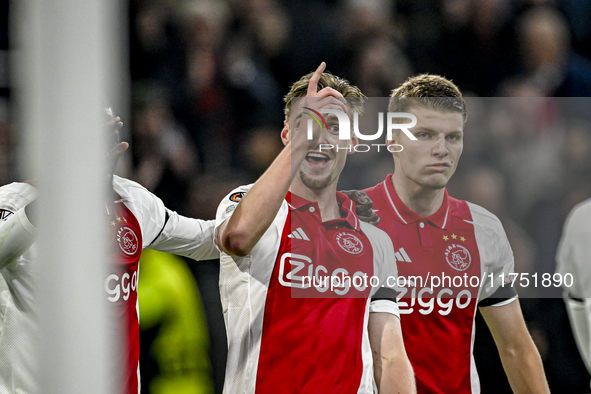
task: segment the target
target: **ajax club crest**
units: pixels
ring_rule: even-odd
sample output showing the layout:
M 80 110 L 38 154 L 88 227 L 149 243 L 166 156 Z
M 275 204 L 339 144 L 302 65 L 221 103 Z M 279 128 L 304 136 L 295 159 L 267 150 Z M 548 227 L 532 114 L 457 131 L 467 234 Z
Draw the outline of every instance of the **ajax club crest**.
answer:
M 469 251 L 464 246 L 456 244 L 451 244 L 446 247 L 444 254 L 447 262 L 454 270 L 459 271 L 465 271 L 470 267 L 471 263 L 471 256 Z
M 363 250 L 363 244 L 355 235 L 342 232 L 339 232 L 335 237 L 337 244 L 344 250 L 349 253 L 354 254 L 360 254 Z
M 119 229 L 117 235 L 117 239 L 119 246 L 123 252 L 127 255 L 134 255 L 138 251 L 139 247 L 139 242 L 137 237 L 133 230 L 128 227 L 124 226 Z

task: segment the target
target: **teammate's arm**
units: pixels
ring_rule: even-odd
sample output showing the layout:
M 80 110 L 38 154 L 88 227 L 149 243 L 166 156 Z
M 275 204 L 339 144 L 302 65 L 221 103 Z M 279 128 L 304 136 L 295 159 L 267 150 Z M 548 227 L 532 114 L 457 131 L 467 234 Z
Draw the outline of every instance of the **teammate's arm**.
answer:
M 379 394 L 400 393 L 416 393 L 416 388 L 413 370 L 406 354 L 402 337 L 400 321 L 398 317 L 390 313 L 376 312 L 378 313 L 370 313 L 368 325 L 368 331 L 374 365 L 374 376 L 378 389 Z
M 497 346 L 502 363 L 512 389 L 514 393 L 550 393 L 540 356 L 525 324 L 518 299 L 502 306 L 493 306 L 481 307 L 480 311 L 489 328 Z
M 165 223 L 160 233 L 148 247 L 155 250 L 174 254 L 187 257 L 199 261 L 219 258 L 219 252 L 214 243 L 214 238 L 215 220 L 204 220 L 185 217 L 173 211 L 166 209 Z
M 372 210 L 373 203 L 372 201 L 365 192 L 358 190 L 345 190 L 340 191 L 346 195 L 355 202 L 356 206 L 356 214 L 360 220 L 376 226 L 379 224 L 380 220 L 379 216 Z
M 290 139 L 287 121 L 282 132 L 282 137 L 286 145 L 270 166 L 242 199 L 231 216 L 216 229 L 215 241 L 219 248 L 226 253 L 239 256 L 245 256 L 251 251 L 271 224 L 277 214 L 295 176 L 308 151 L 316 145 L 319 137 L 319 132 L 314 133 L 314 138 L 308 141 L 305 132 L 293 131 Z M 326 66 L 323 61 L 310 79 L 306 97 L 315 97 L 321 99 L 316 103 L 321 106 L 332 105 L 337 105 L 339 109 L 346 111 L 346 107 L 344 103 L 335 99 L 344 97 L 334 89 L 326 88 L 317 93 L 317 84 Z

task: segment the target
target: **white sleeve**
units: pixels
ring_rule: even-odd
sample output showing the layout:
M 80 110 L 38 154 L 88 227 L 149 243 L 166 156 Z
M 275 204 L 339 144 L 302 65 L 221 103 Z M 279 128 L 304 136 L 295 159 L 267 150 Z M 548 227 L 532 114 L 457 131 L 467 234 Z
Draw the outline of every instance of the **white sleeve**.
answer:
M 24 253 L 33 243 L 36 239 L 37 231 L 27 218 L 24 207 L 14 214 L 7 217 L 6 220 L 0 220 L 0 269 L 11 263 Z
M 169 217 L 161 233 L 152 244 L 148 246 L 151 249 L 167 252 L 188 257 L 197 260 L 206 260 L 219 258 L 219 252 L 214 243 L 215 220 L 208 221 L 204 220 L 188 218 L 177 214 L 176 212 L 168 210 Z
M 369 311 L 375 313 L 390 313 L 400 318 L 399 308 L 396 300 L 398 292 L 396 285 L 397 279 L 397 268 L 393 245 L 389 236 L 381 230 L 367 223 L 361 222 L 361 228 L 369 239 L 371 243 L 374 256 L 374 268 L 375 274 L 379 279 L 378 287 L 372 288 L 371 295 L 371 299 Z
M 161 199 L 137 183 L 120 177 L 114 177 L 114 189 L 122 198 L 127 207 L 131 210 L 136 217 L 142 230 L 143 248 L 149 248 L 192 258 L 196 260 L 214 259 L 220 257 L 214 245 L 214 222 L 184 217 L 166 208 Z
M 27 183 L 18 183 L 16 182 L 0 187 L 0 213 L 8 211 L 14 213 L 27 205 L 38 197 L 38 192 L 36 188 Z M 1 214 L 0 219 L 1 220 L 6 217 Z
M 25 183 L 13 183 L 0 187 L 0 269 L 9 264 L 26 251 L 33 243 L 37 235 L 37 231 L 27 218 L 24 207 L 37 198 L 39 192 L 32 185 Z
M 223 198 L 218 207 L 216 214 L 215 227 L 219 227 L 222 223 L 232 215 L 235 209 L 240 201 L 246 193 L 254 184 L 248 184 L 250 185 L 241 186 L 235 189 Z
M 565 223 L 562 236 L 559 245 L 556 258 L 557 264 L 557 272 L 562 275 L 563 282 L 563 286 L 572 296 L 580 298 L 591 298 L 591 200 L 587 200 L 573 208 Z M 573 286 L 566 286 L 565 282 L 570 285 L 571 280 Z M 565 281 L 565 277 L 570 280 Z
M 130 210 L 138 221 L 142 234 L 142 249 L 147 247 L 152 244 L 161 233 L 166 223 L 167 210 L 160 199 L 141 185 L 133 181 L 116 176 L 113 176 L 113 186 L 114 190 L 121 198 L 120 202 L 124 203 L 126 207 Z
M 480 302 L 480 306 L 500 306 L 515 300 L 517 297 L 517 293 L 510 281 L 514 272 L 514 256 L 509 242 L 503 227 L 499 219 L 493 214 L 481 207 L 468 202 L 471 211 L 476 239 L 480 255 L 482 275 L 483 280 L 481 284 L 478 301 Z M 492 283 L 489 275 L 492 275 Z M 504 283 L 502 278 L 505 278 Z

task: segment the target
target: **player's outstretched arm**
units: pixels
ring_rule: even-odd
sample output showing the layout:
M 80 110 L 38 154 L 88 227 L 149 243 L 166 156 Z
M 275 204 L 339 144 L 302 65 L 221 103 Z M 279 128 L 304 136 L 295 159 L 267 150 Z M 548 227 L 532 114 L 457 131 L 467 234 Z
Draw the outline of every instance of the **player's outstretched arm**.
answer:
M 399 318 L 393 314 L 378 312 L 369 314 L 368 330 L 374 365 L 374 376 L 378 389 L 379 394 L 402 393 L 416 393 L 416 387 L 413 369 L 407 356 L 404 346 Z
M 148 248 L 187 257 L 197 261 L 215 259 L 219 258 L 219 252 L 214 243 L 214 238 L 215 220 L 207 220 L 195 219 L 182 216 L 173 211 L 167 210 L 168 218 L 160 234 Z
M 309 150 L 315 147 L 318 141 L 320 130 L 315 131 L 312 139 L 308 140 L 305 132 L 295 129 L 291 131 L 287 122 L 281 135 L 286 145 L 271 165 L 242 199 L 231 216 L 216 229 L 215 242 L 221 250 L 231 255 L 244 256 L 251 251 L 271 224 L 275 217 L 300 166 Z M 334 98 L 342 99 L 343 95 L 331 88 L 325 88 L 317 93 L 317 84 L 326 66 L 324 61 L 314 73 L 309 82 L 307 96 L 317 98 L 312 105 L 318 108 L 337 105 L 341 109 L 346 111 L 346 105 Z
M 292 180 L 290 173 L 294 156 L 305 155 L 300 152 L 294 152 L 288 143 L 265 172 L 242 199 L 233 214 L 216 229 L 215 240 L 220 250 L 232 255 L 245 256 L 252 250 L 274 219 L 289 189 Z
M 501 306 L 495 306 L 481 307 L 480 310 L 489 328 L 497 346 L 503 366 L 512 389 L 514 393 L 550 393 L 539 353 L 527 329 L 521 310 L 518 299 L 508 304 Z

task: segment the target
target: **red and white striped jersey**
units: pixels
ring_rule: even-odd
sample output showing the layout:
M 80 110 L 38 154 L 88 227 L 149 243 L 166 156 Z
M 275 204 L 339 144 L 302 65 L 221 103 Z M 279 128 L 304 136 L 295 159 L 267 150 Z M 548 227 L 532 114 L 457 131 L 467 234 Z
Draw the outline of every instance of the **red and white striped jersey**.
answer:
M 126 349 L 127 369 L 124 379 L 124 392 L 139 393 L 139 307 L 137 301 L 137 287 L 139 272 L 139 260 L 142 249 L 148 248 L 180 255 L 199 260 L 215 259 L 219 256 L 213 241 L 214 222 L 187 218 L 167 209 L 159 198 L 140 185 L 132 181 L 115 176 L 113 180 L 113 188 L 116 195 L 114 202 L 108 209 L 111 239 L 115 244 L 109 272 L 104 283 L 108 301 L 114 304 L 114 314 L 117 323 L 123 330 Z
M 449 197 L 446 190 L 442 207 L 430 217 L 423 218 L 409 208 L 400 200 L 393 187 L 390 174 L 385 181 L 365 191 L 373 202 L 373 208 L 381 219 L 378 227 L 388 233 L 394 245 L 398 268 L 400 290 L 398 304 L 400 308 L 402 332 L 407 353 L 415 372 L 418 393 L 480 393 L 480 386 L 473 356 L 474 334 L 474 320 L 477 306 L 503 305 L 516 299 L 516 291 L 504 283 L 514 268 L 513 254 L 501 223 L 496 216 L 476 205 Z
M 221 253 L 220 289 L 229 347 L 224 393 L 372 393 L 374 389 L 372 359 L 367 327 L 369 312 L 383 312 L 398 315 L 395 299 L 370 302 L 370 298 L 389 278 L 396 279 L 396 266 L 392 244 L 387 234 L 372 226 L 358 221 L 352 201 L 343 194 L 336 193 L 342 218 L 322 222 L 318 204 L 288 193 L 273 222 L 250 253 L 244 258 Z M 243 195 L 249 190 L 250 185 L 234 189 L 219 205 L 216 220 L 218 226 L 231 216 Z M 345 285 L 332 287 L 321 279 L 341 275 Z M 362 278 L 375 277 L 375 286 L 364 285 Z M 358 278 L 347 283 L 345 277 Z

